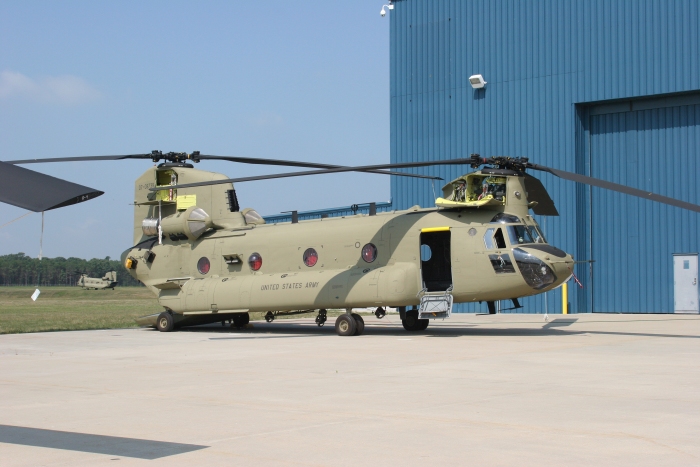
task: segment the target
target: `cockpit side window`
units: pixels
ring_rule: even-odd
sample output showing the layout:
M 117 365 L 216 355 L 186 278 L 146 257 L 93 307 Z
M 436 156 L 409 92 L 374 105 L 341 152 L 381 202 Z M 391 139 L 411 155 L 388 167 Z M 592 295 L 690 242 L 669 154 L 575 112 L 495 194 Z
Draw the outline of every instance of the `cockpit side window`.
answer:
M 506 248 L 506 244 L 504 236 L 501 228 L 493 229 L 495 228 L 488 228 L 484 236 L 484 243 L 487 249 L 492 249 L 497 248 L 499 249 Z
M 506 248 L 506 243 L 503 234 L 501 227 L 500 229 L 499 227 L 493 237 L 496 244 L 497 248 Z

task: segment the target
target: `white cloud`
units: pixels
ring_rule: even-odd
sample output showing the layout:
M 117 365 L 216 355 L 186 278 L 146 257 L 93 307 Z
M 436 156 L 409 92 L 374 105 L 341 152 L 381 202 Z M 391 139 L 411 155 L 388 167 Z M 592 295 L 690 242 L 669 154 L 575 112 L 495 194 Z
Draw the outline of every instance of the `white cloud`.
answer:
M 101 97 L 101 93 L 95 88 L 81 78 L 69 75 L 44 77 L 39 79 L 33 79 L 20 73 L 9 71 L 1 71 L 0 76 L 0 99 L 16 98 L 27 98 L 38 102 L 47 103 L 75 105 L 95 101 Z

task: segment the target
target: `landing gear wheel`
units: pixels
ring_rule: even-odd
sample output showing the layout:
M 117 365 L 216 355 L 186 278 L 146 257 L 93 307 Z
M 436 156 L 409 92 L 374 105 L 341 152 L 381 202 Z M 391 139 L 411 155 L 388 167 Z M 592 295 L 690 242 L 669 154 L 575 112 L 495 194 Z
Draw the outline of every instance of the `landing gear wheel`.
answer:
M 172 316 L 169 312 L 162 312 L 158 317 L 156 324 L 157 329 L 162 332 L 171 332 L 174 328 L 174 320 Z
M 274 321 L 275 317 L 275 315 L 270 311 L 268 311 L 265 316 L 265 318 L 266 322 L 270 323 Z
M 354 318 L 356 325 L 356 330 L 355 335 L 361 335 L 364 331 L 365 326 L 364 321 L 361 315 L 354 313 L 353 312 L 351 316 Z
M 429 324 L 430 320 L 428 319 L 420 319 L 419 318 L 418 323 L 416 330 L 418 331 L 422 331 L 426 330 Z
M 418 314 L 417 310 L 406 311 L 405 319 L 402 320 L 403 327 L 408 331 L 415 331 L 419 330 L 419 325 Z
M 318 314 L 315 319 L 315 323 L 320 327 L 324 325 L 327 320 L 327 310 L 323 309 L 320 309 Z
M 235 315 L 234 315 L 231 326 L 240 329 L 244 327 L 249 323 L 250 319 L 248 313 L 243 313 Z
M 375 315 L 377 319 L 381 319 L 386 316 L 386 312 L 382 307 L 378 307 L 375 312 Z
M 335 326 L 336 333 L 340 336 L 351 336 L 355 334 L 357 327 L 356 320 L 350 315 L 346 314 L 342 314 L 336 319 Z

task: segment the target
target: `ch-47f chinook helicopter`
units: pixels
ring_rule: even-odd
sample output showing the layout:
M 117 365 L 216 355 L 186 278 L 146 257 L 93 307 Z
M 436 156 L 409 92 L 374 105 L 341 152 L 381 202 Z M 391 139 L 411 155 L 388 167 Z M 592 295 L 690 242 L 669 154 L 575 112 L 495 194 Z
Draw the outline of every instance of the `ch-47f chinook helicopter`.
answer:
M 82 274 L 76 284 L 86 290 L 99 290 L 110 289 L 114 290 L 114 287 L 118 285 L 117 276 L 116 271 L 109 271 L 101 278 L 94 278 L 90 277 L 86 274 Z
M 385 307 L 397 307 L 406 331 L 426 330 L 430 319 L 448 319 L 454 302 L 487 302 L 491 314 L 496 300 L 510 300 L 519 308 L 518 298 L 546 292 L 568 280 L 573 273 L 573 256 L 547 243 L 541 229 L 528 210 L 540 215 L 559 214 L 542 183 L 525 170 L 541 170 L 571 181 L 592 185 L 700 212 L 700 206 L 591 177 L 532 164 L 525 158 L 471 156 L 459 159 L 352 167 L 288 161 L 153 151 L 147 154 L 10 161 L 16 163 L 129 159 L 151 159 L 162 164 L 148 169 L 135 183 L 134 208 L 134 245 L 121 255 L 125 268 L 155 294 L 165 311 L 139 320 L 140 324 L 152 325 L 166 332 L 181 326 L 230 321 L 236 328 L 248 324 L 250 312 L 263 312 L 269 322 L 279 315 L 319 310 L 315 322 L 321 327 L 327 319 L 326 309 L 346 309 L 335 321 L 336 332 L 343 336 L 362 334 L 365 321 L 352 309 L 374 307 L 378 318 L 383 316 Z M 240 209 L 233 183 L 276 178 L 353 171 L 417 176 L 384 170 L 432 165 L 467 165 L 476 170 L 446 184 L 434 207 L 379 213 L 370 208 L 370 214 L 269 224 L 252 208 Z M 206 159 L 312 168 L 316 170 L 231 179 L 221 174 L 195 169 L 192 164 Z

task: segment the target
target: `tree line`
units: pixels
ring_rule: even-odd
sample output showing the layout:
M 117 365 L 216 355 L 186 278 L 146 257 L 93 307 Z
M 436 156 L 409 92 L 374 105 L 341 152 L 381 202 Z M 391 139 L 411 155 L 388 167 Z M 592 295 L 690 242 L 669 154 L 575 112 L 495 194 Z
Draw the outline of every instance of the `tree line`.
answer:
M 120 261 L 110 259 L 109 255 L 103 259 L 94 258 L 88 260 L 72 257 L 67 259 L 62 257 L 37 259 L 27 256 L 23 253 L 0 256 L 0 286 L 75 286 L 82 273 L 91 277 L 102 278 L 106 272 L 113 270 L 117 272 L 117 278 L 120 286 L 140 286 L 140 282 L 131 277 Z

